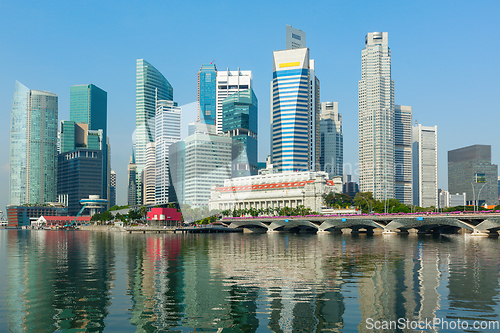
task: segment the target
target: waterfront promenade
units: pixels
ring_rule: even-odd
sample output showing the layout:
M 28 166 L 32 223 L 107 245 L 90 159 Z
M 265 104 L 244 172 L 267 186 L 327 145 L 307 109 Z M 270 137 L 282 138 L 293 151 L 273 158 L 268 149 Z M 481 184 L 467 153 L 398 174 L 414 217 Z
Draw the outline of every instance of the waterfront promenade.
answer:
M 346 215 L 340 216 L 334 215 L 326 216 L 312 215 L 303 217 L 299 216 L 257 217 L 229 217 L 222 219 L 222 223 L 230 228 L 250 230 L 256 232 L 282 232 L 286 231 L 295 232 L 364 232 L 371 233 L 379 231 L 387 234 L 392 233 L 408 233 L 409 230 L 414 229 L 419 233 L 456 233 L 461 230 L 476 235 L 486 235 L 497 236 L 500 229 L 500 211 L 493 212 L 479 212 L 427 213 L 402 214 Z

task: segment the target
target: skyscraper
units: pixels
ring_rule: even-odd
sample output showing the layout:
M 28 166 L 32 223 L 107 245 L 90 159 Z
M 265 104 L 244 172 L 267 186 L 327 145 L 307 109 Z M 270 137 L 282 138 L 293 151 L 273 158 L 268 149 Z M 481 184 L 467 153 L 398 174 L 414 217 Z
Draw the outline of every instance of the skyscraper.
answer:
M 271 145 L 273 166 L 280 172 L 287 171 L 300 171 L 309 170 L 314 171 L 319 168 L 319 149 L 320 145 L 319 134 L 319 81 L 316 77 L 314 60 L 309 60 L 309 48 L 303 47 L 283 50 L 273 52 L 273 68 L 271 120 L 272 141 Z M 297 47 L 306 45 L 298 44 Z
M 217 70 L 215 64 L 203 64 L 198 74 L 198 114 L 197 121 L 200 122 L 211 125 L 215 125 L 216 119 L 216 91 L 217 87 L 216 84 Z
M 375 32 L 366 34 L 365 41 L 365 47 L 362 51 L 362 77 L 359 83 L 359 165 L 360 192 L 371 191 L 375 199 L 382 200 L 394 197 L 395 186 L 394 163 L 394 139 L 394 82 L 391 77 L 391 52 L 388 46 L 388 32 Z
M 216 134 L 223 134 L 223 100 L 236 92 L 253 88 L 252 71 L 241 71 L 238 67 L 238 71 L 229 71 L 229 68 L 225 71 L 217 71 L 217 82 L 216 99 L 217 103 L 216 108 Z
M 107 132 L 107 92 L 92 84 L 75 85 L 70 88 L 70 121 L 78 123 L 88 124 L 88 131 L 95 131 L 101 130 L 103 139 L 102 144 L 102 148 L 92 148 L 95 149 L 102 149 L 102 191 L 101 198 L 108 199 L 109 185 L 109 154 Z
M 257 175 L 257 151 L 258 147 L 257 142 L 258 118 L 258 102 L 252 88 L 235 93 L 223 100 L 223 112 L 222 131 L 228 136 L 232 138 L 232 168 L 231 173 L 233 178 L 253 175 Z
M 136 84 L 136 123 L 135 148 L 134 157 L 136 168 L 136 176 L 137 204 L 141 204 L 143 200 L 142 197 L 142 182 L 141 177 L 146 161 L 146 145 L 155 140 L 155 124 L 154 120 L 156 109 L 156 100 L 173 100 L 173 88 L 165 77 L 153 66 L 143 59 L 137 59 Z
M 116 205 L 116 174 L 114 170 L 111 170 L 110 175 L 110 196 L 109 200 L 110 204 L 110 207 L 112 207 Z
M 338 102 L 321 102 L 321 109 L 320 132 L 320 171 L 324 171 L 328 173 L 330 179 L 335 176 L 339 176 L 343 174 L 343 144 L 342 121 L 342 116 L 338 111 Z
M 413 169 L 412 160 L 412 107 L 410 106 L 395 105 L 395 118 L 394 123 L 395 143 L 395 150 L 394 154 L 395 158 L 395 198 L 404 204 L 409 205 L 413 204 L 412 167 Z
M 171 183 L 170 170 L 169 149 L 171 144 L 181 140 L 181 116 L 182 110 L 177 104 L 171 101 L 162 100 L 157 102 L 155 123 L 156 159 L 155 178 L 155 201 L 157 205 L 169 203 L 170 192 L 173 188 Z
M 454 150 L 448 152 L 448 189 L 450 193 L 466 193 L 468 204 L 473 205 L 474 201 L 479 205 L 485 204 L 492 205 L 496 205 L 498 201 L 497 190 L 498 166 L 491 164 L 491 145 L 474 145 Z
M 430 127 L 419 124 L 413 127 L 413 200 L 413 204 L 422 207 L 438 206 L 438 172 L 437 137 L 437 126 Z
M 305 32 L 304 32 L 289 25 L 286 25 L 286 49 L 305 48 L 306 46 L 306 37 Z
M 151 142 L 146 145 L 146 164 L 144 170 L 144 188 L 143 205 L 155 205 L 155 195 L 156 185 L 155 180 L 156 158 L 156 147 L 155 142 Z
M 58 110 L 58 98 L 56 94 L 29 89 L 16 80 L 11 115 L 10 161 L 10 180 L 9 205 L 15 205 L 56 202 L 56 173 Z
M 128 184 L 127 193 L 127 205 L 128 205 L 132 206 L 137 205 L 137 168 L 135 162 L 134 155 L 133 152 L 127 167 L 127 180 Z

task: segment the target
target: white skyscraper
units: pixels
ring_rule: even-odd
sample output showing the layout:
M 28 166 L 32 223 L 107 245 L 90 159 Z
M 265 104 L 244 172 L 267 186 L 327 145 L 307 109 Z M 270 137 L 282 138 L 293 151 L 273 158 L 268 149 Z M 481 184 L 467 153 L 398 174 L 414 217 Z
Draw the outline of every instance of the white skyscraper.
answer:
M 216 111 L 216 130 L 218 134 L 223 133 L 222 128 L 222 120 L 223 108 L 222 101 L 226 98 L 239 91 L 253 88 L 252 83 L 252 71 L 240 71 L 238 67 L 238 71 L 229 71 L 229 68 L 225 71 L 217 71 L 216 84 L 216 104 L 217 102 Z
M 409 205 L 413 204 L 412 175 L 412 107 L 410 106 L 395 105 L 395 198 L 404 204 Z
M 342 116 L 338 111 L 338 102 L 321 102 L 321 109 L 320 134 L 320 171 L 324 171 L 328 173 L 330 179 L 335 176 L 339 176 L 343 174 L 343 145 L 342 122 Z
M 382 200 L 394 197 L 395 185 L 394 162 L 395 140 L 394 129 L 394 82 L 391 78 L 391 52 L 388 46 L 388 32 L 375 32 L 366 34 L 365 41 L 365 47 L 362 51 L 362 77 L 359 84 L 359 169 L 360 191 L 364 192 L 369 191 L 373 193 L 375 199 Z
M 144 175 L 143 180 L 144 178 L 144 184 L 143 205 L 155 205 L 155 167 L 156 163 L 155 142 L 151 142 L 146 145 L 146 162 L 145 167 L 143 171 Z
M 273 80 L 271 86 L 271 122 L 272 140 L 271 145 L 273 166 L 278 172 L 289 171 L 315 171 L 319 169 L 320 132 L 319 115 L 320 110 L 319 101 L 319 81 L 315 75 L 315 65 L 314 60 L 309 59 L 309 48 L 299 46 L 305 46 L 305 33 L 303 37 L 304 44 L 292 45 L 290 49 L 282 50 L 273 52 Z M 287 26 L 287 34 L 291 27 Z
M 306 46 L 306 37 L 305 32 L 304 32 L 289 25 L 286 25 L 286 49 L 305 48 Z
M 415 205 L 422 207 L 438 206 L 438 174 L 437 141 L 437 126 L 430 127 L 419 124 L 413 127 L 413 200 Z
M 169 169 L 169 146 L 173 143 L 181 140 L 181 108 L 176 105 L 173 101 L 165 100 L 158 100 L 156 106 L 155 129 L 156 163 L 155 164 L 155 179 L 156 184 L 155 197 L 155 202 L 157 205 L 164 204 L 169 202 L 169 192 L 170 186 Z

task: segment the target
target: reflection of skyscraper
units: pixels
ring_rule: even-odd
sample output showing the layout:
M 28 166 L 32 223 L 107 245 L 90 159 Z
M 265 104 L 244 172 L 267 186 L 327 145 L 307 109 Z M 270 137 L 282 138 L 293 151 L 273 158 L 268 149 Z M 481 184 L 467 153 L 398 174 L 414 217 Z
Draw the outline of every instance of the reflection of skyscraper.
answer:
M 143 200 L 142 195 L 142 184 L 141 175 L 146 163 L 146 145 L 155 140 L 154 120 L 156 108 L 156 100 L 173 100 L 173 91 L 172 87 L 166 78 L 153 66 L 143 59 L 137 59 L 136 86 L 136 131 L 135 152 L 136 175 L 137 179 L 135 184 L 137 193 L 136 204 L 141 204 Z
M 365 41 L 365 47 L 362 51 L 362 77 L 359 83 L 359 166 L 360 192 L 373 192 L 375 199 L 380 200 L 394 197 L 394 188 L 395 182 L 394 169 L 394 82 L 391 77 L 391 52 L 388 46 L 388 32 L 374 32 L 366 34 Z
M 14 205 L 54 202 L 56 201 L 56 165 L 57 143 L 58 99 L 57 95 L 47 92 L 32 90 L 16 81 L 11 117 L 10 162 L 10 189 L 9 204 Z

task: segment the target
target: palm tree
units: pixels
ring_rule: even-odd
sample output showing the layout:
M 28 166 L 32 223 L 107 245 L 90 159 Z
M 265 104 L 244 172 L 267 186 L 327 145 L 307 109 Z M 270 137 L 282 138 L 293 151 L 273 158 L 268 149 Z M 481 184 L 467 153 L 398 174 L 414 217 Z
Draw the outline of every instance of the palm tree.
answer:
M 139 213 L 142 217 L 145 222 L 146 220 L 148 210 L 146 206 L 141 206 L 139 209 Z

